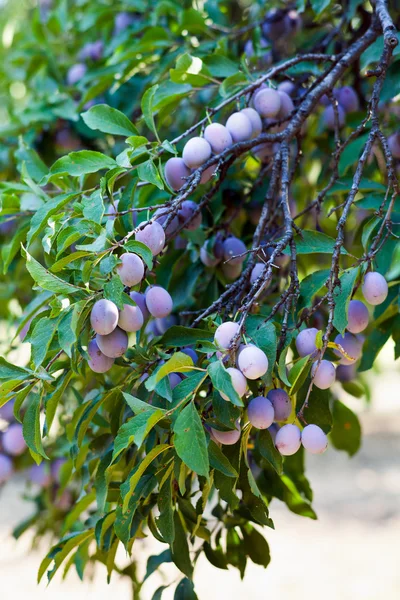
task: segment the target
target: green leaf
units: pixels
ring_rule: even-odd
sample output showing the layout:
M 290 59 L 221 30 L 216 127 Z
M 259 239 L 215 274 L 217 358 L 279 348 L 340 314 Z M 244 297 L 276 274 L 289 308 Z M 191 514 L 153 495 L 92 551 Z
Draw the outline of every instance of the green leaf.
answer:
M 34 460 L 39 464 L 42 460 L 38 457 L 48 458 L 43 448 L 40 429 L 40 417 L 41 399 L 39 394 L 34 394 L 24 416 L 23 423 L 23 436 L 29 449 L 32 451 Z
M 129 240 L 124 246 L 124 250 L 128 252 L 132 252 L 140 256 L 150 271 L 153 266 L 153 256 L 151 250 L 146 245 L 141 242 L 133 240 Z
M 21 172 L 21 165 L 24 164 L 26 171 L 34 182 L 39 182 L 48 172 L 48 168 L 36 152 L 26 144 L 22 137 L 19 138 L 19 146 L 15 153 L 15 155 L 18 160 L 18 167 Z
M 306 356 L 297 360 L 291 369 L 289 373 L 289 380 L 291 384 L 291 388 L 288 394 L 291 396 L 296 393 L 296 392 L 305 380 L 311 367 L 311 361 L 310 356 Z
M 331 3 L 331 0 L 311 0 L 311 5 L 313 10 L 316 15 L 320 15 Z
M 359 267 L 344 271 L 340 277 L 340 287 L 335 287 L 334 294 L 335 306 L 333 324 L 340 334 L 343 335 L 348 322 L 348 308 L 351 297 L 356 280 L 359 274 Z
M 321 232 L 310 230 L 303 230 L 301 235 L 296 235 L 294 239 L 296 246 L 297 254 L 308 254 L 319 253 L 332 254 L 334 250 L 336 240 L 333 238 Z M 290 249 L 286 248 L 283 253 L 290 255 Z M 346 255 L 347 251 L 342 246 L 341 252 Z
M 196 594 L 194 590 L 194 585 L 192 581 L 187 578 L 183 578 L 178 584 L 175 591 L 174 596 L 174 600 L 198 600 L 198 596 Z
M 119 309 L 122 310 L 125 303 L 128 303 L 128 298 L 127 294 L 124 294 L 124 285 L 118 275 L 114 275 L 111 280 L 104 284 L 104 298 L 113 302 L 114 302 Z
M 300 296 L 297 305 L 298 310 L 299 310 L 307 306 L 311 306 L 312 304 L 313 297 L 320 292 L 320 291 L 325 285 L 330 273 L 329 269 L 315 271 L 303 279 L 300 284 Z
M 117 435 L 114 441 L 114 449 L 112 459 L 113 463 L 121 452 L 134 443 L 139 447 L 143 444 L 143 442 L 151 430 L 164 416 L 164 411 L 158 409 L 157 411 L 149 410 L 145 412 L 141 412 L 120 427 Z
M 162 190 L 164 189 L 164 183 L 160 174 L 152 159 L 150 159 L 139 165 L 137 169 L 137 173 L 139 177 L 142 181 L 150 183 Z
M 163 452 L 172 447 L 168 444 L 161 444 L 154 447 L 143 459 L 140 463 L 133 471 L 129 477 L 121 487 L 121 492 L 123 496 L 123 503 L 122 508 L 123 514 L 127 511 L 129 502 L 142 476 L 150 464 Z
M 221 77 L 225 78 L 234 75 L 238 73 L 239 69 L 238 65 L 227 57 L 220 54 L 212 54 L 205 57 L 203 63 L 208 67 L 209 71 L 213 77 Z
M 65 205 L 72 200 L 76 196 L 73 194 L 62 194 L 64 195 L 57 196 L 44 203 L 36 212 L 33 216 L 30 223 L 30 227 L 27 238 L 27 247 L 29 247 L 32 243 L 40 234 L 44 230 L 48 223 L 48 221 L 52 216 L 60 213 Z
M 79 176 L 97 172 L 104 169 L 111 169 L 117 166 L 117 164 L 115 160 L 99 152 L 86 150 L 73 152 L 57 160 L 51 168 L 50 175 L 56 175 L 65 174 L 73 176 Z
M 155 378 L 155 382 L 159 381 L 169 374 L 173 372 L 184 373 L 192 370 L 193 366 L 193 361 L 191 357 L 186 354 L 182 352 L 175 352 L 169 360 L 161 366 L 161 367 L 157 372 Z
M 264 538 L 253 526 L 249 525 L 241 527 L 246 554 L 249 556 L 253 563 L 263 566 L 265 568 L 270 564 L 271 559 L 268 542 Z
M 216 469 L 222 473 L 226 476 L 236 478 L 238 477 L 238 473 L 231 464 L 229 460 L 223 453 L 219 446 L 211 439 L 208 446 L 209 461 L 212 468 Z
M 267 430 L 263 430 L 259 432 L 257 440 L 257 447 L 262 457 L 266 459 L 272 466 L 279 475 L 283 475 L 283 466 L 282 457 L 276 448 L 272 439 L 270 432 Z
M 104 213 L 104 205 L 102 191 L 98 189 L 88 196 L 85 196 L 82 198 L 83 214 L 85 218 L 96 223 L 100 223 Z
M 174 434 L 174 446 L 178 455 L 187 466 L 195 472 L 208 478 L 209 472 L 209 464 L 206 438 L 202 422 L 196 409 L 194 402 L 190 402 L 180 413 L 176 420 L 173 428 Z
M 230 375 L 225 368 L 221 361 L 215 361 L 209 365 L 207 369 L 214 387 L 217 391 L 224 393 L 234 405 L 238 406 L 242 406 L 244 405 L 242 400 L 237 393 L 232 383 L 232 379 Z
M 339 450 L 344 450 L 352 457 L 359 449 L 361 444 L 361 427 L 358 417 L 346 406 L 338 400 L 335 400 L 333 407 L 333 426 L 330 434 L 330 438 L 334 446 Z
M 84 113 L 81 113 L 81 116 L 87 126 L 93 130 L 98 130 L 104 133 L 115 135 L 121 135 L 127 137 L 138 133 L 136 128 L 128 118 L 120 111 L 105 104 L 97 104 Z
M 171 326 L 162 337 L 160 341 L 161 345 L 169 347 L 179 347 L 205 341 L 213 341 L 214 337 L 214 333 L 210 331 L 202 329 L 198 329 L 180 326 Z
M 159 140 L 155 124 L 153 112 L 153 103 L 154 97 L 158 89 L 158 85 L 154 85 L 145 92 L 142 98 L 141 106 L 143 117 L 149 129 L 154 133 L 158 140 Z
M 193 565 L 190 557 L 188 543 L 186 534 L 182 524 L 181 518 L 177 510 L 174 514 L 174 520 L 175 536 L 174 541 L 171 547 L 172 557 L 174 562 L 178 569 L 188 577 L 191 578 L 193 573 Z
M 52 319 L 48 317 L 44 317 L 37 321 L 31 335 L 28 337 L 31 344 L 31 357 L 36 370 L 42 363 L 43 363 L 53 338 L 57 330 L 60 318 Z
M 3 274 L 6 274 L 11 263 L 14 258 L 20 249 L 21 248 L 21 244 L 25 242 L 26 236 L 29 229 L 29 225 L 25 225 L 20 227 L 16 233 L 12 236 L 8 244 L 3 243 L 1 250 L 1 255 L 3 263 Z
M 61 539 L 56 545 L 52 547 L 50 551 L 43 560 L 39 568 L 38 575 L 38 581 L 39 583 L 46 570 L 53 560 L 55 564 L 53 570 L 48 572 L 48 577 L 49 581 L 52 579 L 59 567 L 67 556 L 75 547 L 79 546 L 84 542 L 93 536 L 93 529 L 87 531 L 71 533 Z
M 22 247 L 22 251 L 26 259 L 26 268 L 37 285 L 44 289 L 57 294 L 63 294 L 68 295 L 75 294 L 84 295 L 88 293 L 85 289 L 71 284 L 59 278 L 46 269 L 37 261 Z
M 196 371 L 186 376 L 172 391 L 172 396 L 173 400 L 172 405 L 175 406 L 180 402 L 191 396 L 201 385 L 207 376 L 206 372 L 200 371 Z
M 172 500 L 172 484 L 174 477 L 173 472 L 165 481 L 161 487 L 158 499 L 158 506 L 160 514 L 156 521 L 160 532 L 167 543 L 172 544 L 175 538 L 174 515 Z

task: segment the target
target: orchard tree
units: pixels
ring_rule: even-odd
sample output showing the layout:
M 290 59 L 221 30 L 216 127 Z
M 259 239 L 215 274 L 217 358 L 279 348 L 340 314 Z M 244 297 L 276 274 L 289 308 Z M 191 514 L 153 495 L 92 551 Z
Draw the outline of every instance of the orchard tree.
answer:
M 165 545 L 165 551 L 148 559 L 146 579 L 164 563 L 173 562 L 182 574 L 174 598 L 196 598 L 192 580 L 196 563 L 202 552 L 215 568 L 237 567 L 243 577 L 248 559 L 265 567 L 269 564 L 268 527 L 273 527 L 273 498 L 284 501 L 292 512 L 314 519 L 312 492 L 304 472 L 306 453 L 322 454 L 329 444 L 353 456 L 361 444 L 358 417 L 340 400 L 343 390 L 358 398 L 369 394 L 363 373 L 371 369 L 382 346 L 393 337 L 396 359 L 400 353 L 399 283 L 400 269 L 398 174 L 400 159 L 399 107 L 395 95 L 400 94 L 399 7 L 383 0 L 334 3 L 329 0 L 282 2 L 210 0 L 201 4 L 175 1 L 77 2 L 41 0 L 38 7 L 10 2 L 2 9 L 1 182 L 2 316 L 13 339 L 0 362 L 1 392 L 0 482 L 6 482 L 15 470 L 29 469 L 32 516 L 15 530 L 16 538 L 29 528 L 39 537 L 52 532 L 54 544 L 40 566 L 39 579 L 74 567 L 82 578 L 91 563 L 104 563 L 109 580 L 113 572 L 131 578 L 135 599 L 142 585 L 134 559 L 148 535 Z M 30 343 L 30 356 L 22 367 L 12 363 L 21 343 Z M 115 554 L 122 545 L 132 558 L 128 567 L 120 566 Z

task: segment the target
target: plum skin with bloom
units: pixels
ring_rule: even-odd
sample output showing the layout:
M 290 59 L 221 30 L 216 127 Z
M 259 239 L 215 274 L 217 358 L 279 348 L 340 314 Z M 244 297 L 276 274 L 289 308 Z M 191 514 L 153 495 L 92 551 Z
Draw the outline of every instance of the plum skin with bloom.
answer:
M 368 309 L 362 301 L 356 300 L 352 300 L 349 302 L 348 313 L 348 323 L 346 328 L 350 333 L 357 334 L 365 330 L 368 325 L 369 321 L 369 314 Z
M 263 351 L 257 347 L 252 345 L 246 345 L 243 350 L 240 351 L 238 357 L 238 367 L 246 378 L 253 380 L 263 376 L 268 371 L 268 361 L 267 357 Z
M 101 299 L 94 304 L 91 313 L 90 318 L 91 326 L 96 333 L 102 335 L 108 335 L 114 330 L 118 322 L 119 314 L 117 306 L 111 301 L 107 299 Z
M 287 419 L 290 415 L 292 411 L 292 406 L 290 398 L 286 391 L 280 388 L 276 388 L 269 391 L 267 397 L 273 405 L 275 414 L 275 421 L 283 421 Z
M 326 435 L 320 427 L 314 424 L 309 424 L 302 430 L 301 435 L 301 440 L 302 444 L 307 451 L 313 454 L 322 454 L 327 449 L 328 441 Z
M 295 342 L 296 348 L 301 358 L 302 357 L 313 354 L 317 351 L 317 348 L 315 342 L 318 329 L 314 328 L 309 328 L 301 330 L 296 338 Z
M 362 287 L 362 291 L 365 299 L 369 304 L 374 305 L 379 305 L 383 303 L 386 299 L 388 295 L 388 285 L 386 280 L 380 273 L 376 272 L 370 272 L 366 274 Z
M 163 249 L 165 245 L 165 233 L 163 228 L 158 221 L 153 221 L 140 228 L 135 234 L 135 240 L 141 242 L 149 248 L 154 256 L 158 255 Z
M 275 441 L 275 445 L 279 452 L 284 456 L 289 456 L 295 454 L 301 446 L 301 432 L 299 428 L 295 425 L 291 424 L 287 424 L 280 428 L 276 435 Z
M 274 408 L 271 402 L 267 397 L 259 396 L 252 399 L 249 404 L 247 408 L 248 415 L 250 423 L 257 429 L 266 429 L 271 426 L 275 418 L 275 413 Z
M 221 324 L 216 330 L 214 336 L 214 341 L 218 348 L 226 350 L 228 349 L 232 341 L 235 336 L 239 331 L 239 324 L 234 322 L 229 321 Z
M 173 306 L 173 301 L 168 291 L 160 286 L 153 286 L 147 290 L 145 295 L 146 301 L 146 305 L 149 312 L 153 317 L 160 318 L 168 316 L 172 312 Z
M 329 361 L 324 359 L 319 362 L 317 361 L 313 363 L 311 370 L 311 375 L 313 378 L 313 382 L 316 387 L 323 390 L 327 389 L 332 386 L 335 381 L 336 377 L 336 373 L 334 365 Z

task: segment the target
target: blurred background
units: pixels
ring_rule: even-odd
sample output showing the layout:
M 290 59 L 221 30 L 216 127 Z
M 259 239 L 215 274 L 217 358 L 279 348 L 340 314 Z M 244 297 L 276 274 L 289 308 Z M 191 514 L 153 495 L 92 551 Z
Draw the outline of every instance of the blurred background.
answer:
M 331 449 L 321 456 L 307 455 L 307 473 L 314 491 L 314 507 L 318 515 L 318 521 L 297 517 L 276 499 L 271 505 L 271 513 L 276 529 L 265 532 L 270 545 L 272 560 L 267 570 L 249 563 L 242 583 L 237 571 L 231 568 L 227 571 L 215 569 L 204 559 L 200 559 L 195 572 L 195 586 L 200 600 L 220 600 L 221 596 L 236 600 L 247 598 L 262 600 L 268 596 L 280 599 L 335 600 L 398 600 L 400 593 L 400 572 L 398 568 L 398 538 L 400 530 L 400 368 L 393 360 L 393 347 L 391 342 L 380 353 L 375 371 L 368 374 L 371 393 L 371 403 L 348 396 L 345 402 L 358 413 L 363 429 L 362 449 L 351 459 L 346 453 Z M 108 599 L 114 591 L 124 599 L 131 599 L 130 582 L 114 577 L 107 586 L 105 568 L 97 567 L 91 581 L 81 582 L 72 569 L 64 582 L 58 573 L 47 589 L 44 581 L 37 587 L 36 580 L 38 567 L 49 547 L 45 539 L 32 549 L 32 534 L 28 531 L 17 541 L 11 536 L 12 528 L 32 513 L 32 505 L 22 499 L 26 483 L 24 474 L 19 474 L 6 484 L 0 493 L 0 571 L 2 583 L 2 598 L 29 596 L 30 600 L 52 598 L 82 600 L 92 596 L 99 600 Z M 152 575 L 144 585 L 141 598 L 149 600 L 157 587 L 179 580 L 178 572 L 172 566 Z M 136 542 L 134 555 L 140 570 L 145 572 L 147 555 L 161 553 L 166 547 L 155 541 Z M 174 591 L 173 585 L 163 593 L 163 599 L 172 600 Z M 124 565 L 125 557 L 122 549 L 118 561 Z M 25 344 L 15 357 L 20 361 Z

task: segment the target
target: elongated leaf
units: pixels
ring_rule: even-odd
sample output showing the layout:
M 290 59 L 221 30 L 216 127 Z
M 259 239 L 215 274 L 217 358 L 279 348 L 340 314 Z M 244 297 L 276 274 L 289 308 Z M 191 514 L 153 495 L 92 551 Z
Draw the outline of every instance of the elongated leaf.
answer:
M 216 390 L 225 394 L 234 405 L 239 406 L 243 406 L 243 402 L 237 393 L 233 386 L 232 379 L 220 360 L 212 363 L 208 367 L 208 372 L 210 376 L 212 382 Z
M 148 434 L 158 421 L 164 417 L 164 412 L 161 410 L 151 411 L 141 412 L 126 423 L 123 424 L 118 431 L 114 444 L 113 462 L 119 454 L 133 443 L 140 447 Z
M 295 236 L 294 240 L 296 244 L 296 248 L 297 254 L 306 254 L 321 253 L 332 254 L 335 246 L 335 239 L 321 232 L 310 230 L 302 230 L 302 236 Z M 286 248 L 283 254 L 290 254 L 290 249 Z M 346 250 L 342 247 L 341 251 L 343 254 L 347 254 Z
M 214 337 L 214 333 L 207 330 L 190 328 L 181 326 L 171 326 L 162 337 L 159 344 L 172 347 L 179 347 L 205 341 L 213 341 Z
M 58 175 L 65 174 L 78 177 L 79 176 L 97 172 L 104 169 L 111 169 L 117 166 L 115 160 L 99 152 L 87 150 L 80 150 L 82 151 L 73 152 L 57 160 L 51 168 L 50 175 Z
M 143 117 L 146 123 L 149 128 L 156 136 L 158 140 L 158 137 L 154 119 L 153 110 L 153 101 L 156 93 L 158 89 L 158 85 L 154 85 L 154 86 L 148 89 L 142 97 L 141 106 Z
M 75 196 L 74 194 L 63 194 L 49 200 L 40 207 L 31 219 L 30 227 L 27 238 L 27 247 L 29 247 L 45 228 L 50 218 L 60 212 L 66 204 L 72 200 Z
M 190 402 L 180 413 L 174 425 L 174 444 L 177 454 L 188 467 L 203 476 L 208 477 L 209 471 L 209 463 L 206 438 L 203 426 L 199 415 L 193 402 Z
M 97 104 L 89 109 L 89 110 L 81 114 L 82 118 L 87 126 L 91 129 L 100 131 L 109 134 L 126 136 L 137 135 L 137 129 L 125 115 L 120 111 L 105 104 Z
M 231 464 L 229 460 L 223 453 L 219 446 L 212 440 L 210 440 L 208 448 L 209 457 L 210 465 L 213 468 L 218 470 L 226 476 L 236 478 L 234 477 L 238 477 L 238 473 Z
M 44 450 L 41 437 L 40 426 L 40 417 L 41 399 L 39 394 L 32 395 L 32 397 L 23 420 L 23 435 L 27 445 L 32 452 L 32 456 L 38 464 L 42 461 L 40 457 L 48 458 Z
M 334 320 L 333 321 L 334 326 L 343 336 L 343 334 L 348 322 L 348 308 L 351 297 L 356 280 L 359 274 L 359 267 L 344 271 L 340 278 L 340 287 L 335 288 L 334 294 L 335 304 Z
M 136 487 L 140 480 L 143 474 L 151 463 L 163 452 L 164 452 L 172 446 L 165 444 L 161 444 L 156 446 L 149 452 L 135 469 L 126 482 L 121 487 L 121 492 L 123 495 L 123 501 L 122 510 L 124 513 L 127 511 L 130 499 L 134 492 Z
M 26 259 L 26 267 L 36 284 L 46 290 L 59 294 L 71 295 L 73 294 L 85 295 L 89 293 L 85 289 L 71 284 L 50 273 L 50 271 L 45 268 L 37 261 L 23 248 L 23 253 Z

